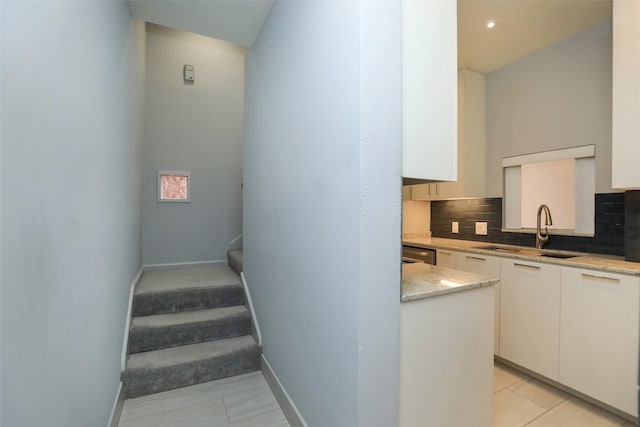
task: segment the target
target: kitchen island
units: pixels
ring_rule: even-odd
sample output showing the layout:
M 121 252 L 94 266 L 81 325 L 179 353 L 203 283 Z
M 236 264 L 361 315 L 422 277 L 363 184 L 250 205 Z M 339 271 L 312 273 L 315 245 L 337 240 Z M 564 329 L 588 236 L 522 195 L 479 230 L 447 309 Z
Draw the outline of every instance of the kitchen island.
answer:
M 463 426 L 490 427 L 492 423 L 491 410 L 493 366 L 494 312 L 494 285 L 498 280 L 456 270 L 419 263 L 402 265 L 401 317 L 401 370 L 399 427 L 437 426 L 442 427 L 454 427 Z

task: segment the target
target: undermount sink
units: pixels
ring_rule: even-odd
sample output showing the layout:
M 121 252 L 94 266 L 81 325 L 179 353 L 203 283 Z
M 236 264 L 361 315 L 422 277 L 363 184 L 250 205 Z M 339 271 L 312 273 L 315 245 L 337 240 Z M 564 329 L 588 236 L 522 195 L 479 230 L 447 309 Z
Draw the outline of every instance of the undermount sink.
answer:
M 561 259 L 567 259 L 576 257 L 581 255 L 581 254 L 558 251 L 530 248 L 522 248 L 505 246 L 490 245 L 486 246 L 478 246 L 473 249 L 478 249 L 498 252 L 501 253 L 508 253 L 529 256 L 537 256 Z
M 557 253 L 543 253 L 539 256 L 547 257 L 563 259 L 573 258 L 580 255 L 567 254 Z

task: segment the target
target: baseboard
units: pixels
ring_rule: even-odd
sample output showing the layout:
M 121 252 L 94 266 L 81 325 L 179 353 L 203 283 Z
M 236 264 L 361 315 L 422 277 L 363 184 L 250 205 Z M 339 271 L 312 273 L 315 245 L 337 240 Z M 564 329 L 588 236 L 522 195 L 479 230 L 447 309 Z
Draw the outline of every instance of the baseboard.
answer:
M 121 372 L 124 371 L 126 363 L 126 357 L 128 353 L 128 345 L 129 331 L 130 325 L 132 318 L 132 309 L 133 299 L 135 288 L 137 284 L 142 276 L 144 269 L 142 265 L 137 274 L 133 280 L 130 286 L 130 291 L 125 325 L 123 343 L 121 357 Z
M 145 264 L 144 269 L 145 271 L 161 269 L 167 269 L 187 267 L 198 267 L 217 266 L 228 265 L 228 261 L 226 260 L 212 260 L 189 262 L 172 263 L 154 264 Z
M 264 354 L 261 355 L 261 369 L 266 380 L 281 408 L 285 416 L 292 427 L 309 427 L 279 380 L 273 371 Z
M 123 383 L 120 381 L 115 400 L 107 427 L 118 427 L 124 403 L 124 393 L 122 393 L 122 389 Z
M 254 337 L 260 346 L 262 345 L 262 337 L 261 332 L 256 314 L 254 308 L 249 288 L 245 277 L 243 272 L 240 273 L 241 281 L 243 286 L 247 304 L 251 315 L 252 323 L 252 328 L 255 333 Z

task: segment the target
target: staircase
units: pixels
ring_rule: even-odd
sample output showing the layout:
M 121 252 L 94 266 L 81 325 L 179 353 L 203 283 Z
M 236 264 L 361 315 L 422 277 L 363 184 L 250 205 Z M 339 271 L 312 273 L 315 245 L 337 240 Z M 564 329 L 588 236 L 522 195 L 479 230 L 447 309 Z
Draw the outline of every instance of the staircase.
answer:
M 129 354 L 122 377 L 125 398 L 131 398 L 241 374 L 258 370 L 261 349 L 251 335 L 251 315 L 244 305 L 244 291 L 238 275 L 227 266 L 146 271 L 134 293 L 132 313 L 133 318 L 129 334 Z

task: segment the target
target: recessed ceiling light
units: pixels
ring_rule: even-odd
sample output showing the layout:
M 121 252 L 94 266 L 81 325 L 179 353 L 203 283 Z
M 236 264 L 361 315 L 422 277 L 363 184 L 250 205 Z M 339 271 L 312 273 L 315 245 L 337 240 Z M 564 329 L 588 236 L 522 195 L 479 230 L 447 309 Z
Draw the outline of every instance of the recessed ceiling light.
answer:
M 491 20 L 486 23 L 486 28 L 490 29 L 495 27 L 496 23 L 495 21 Z

